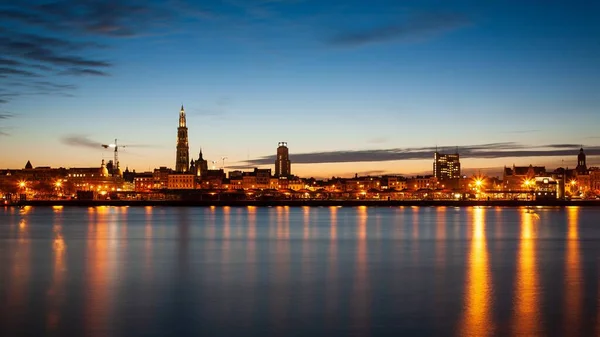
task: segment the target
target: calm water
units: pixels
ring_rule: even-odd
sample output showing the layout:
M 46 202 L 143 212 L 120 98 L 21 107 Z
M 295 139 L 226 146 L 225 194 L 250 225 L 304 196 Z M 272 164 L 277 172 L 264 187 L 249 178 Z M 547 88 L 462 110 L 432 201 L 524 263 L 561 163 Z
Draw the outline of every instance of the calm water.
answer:
M 531 211 L 515 208 L 288 208 L 149 208 L 0 208 L 0 335 L 107 336 L 312 336 L 485 335 L 506 336 L 515 335 L 600 336 L 600 208 L 548 208 Z

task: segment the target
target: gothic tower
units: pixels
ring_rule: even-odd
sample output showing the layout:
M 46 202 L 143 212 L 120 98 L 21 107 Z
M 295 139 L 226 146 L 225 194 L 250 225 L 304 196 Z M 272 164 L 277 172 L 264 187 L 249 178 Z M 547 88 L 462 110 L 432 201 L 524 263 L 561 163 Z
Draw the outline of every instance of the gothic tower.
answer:
M 186 124 L 186 118 L 184 108 L 182 104 L 180 112 L 178 132 L 177 141 L 177 147 L 176 166 L 175 171 L 181 173 L 188 172 L 189 168 L 189 155 L 188 134 L 188 130 Z

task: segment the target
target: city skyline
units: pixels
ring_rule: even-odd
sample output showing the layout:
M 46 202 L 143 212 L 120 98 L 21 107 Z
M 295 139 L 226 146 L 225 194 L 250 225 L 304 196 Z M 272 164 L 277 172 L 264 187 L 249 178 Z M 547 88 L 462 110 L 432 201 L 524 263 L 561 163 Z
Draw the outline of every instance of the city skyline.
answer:
M 600 47 L 595 43 L 600 27 L 593 14 L 600 5 L 584 2 L 546 4 L 492 2 L 481 6 L 462 1 L 440 7 L 438 2 L 406 2 L 376 1 L 368 6 L 356 1 L 322 3 L 314 1 L 233 1 L 210 3 L 152 1 L 144 7 L 132 0 L 111 3 L 112 9 L 98 16 L 99 2 L 85 4 L 64 0 L 59 2 L 33 1 L 18 6 L 0 5 L 0 45 L 6 52 L 0 59 L 0 147 L 2 168 L 22 168 L 29 159 L 36 166 L 89 167 L 112 158 L 112 151 L 95 146 L 117 140 L 126 146 L 120 155 L 121 167 L 142 171 L 161 166 L 175 167 L 175 132 L 180 103 L 186 106 L 190 150 L 193 158 L 201 147 L 208 161 L 227 157 L 226 167 L 237 168 L 252 166 L 273 168 L 278 142 L 288 142 L 294 175 L 322 177 L 393 173 L 409 175 L 430 172 L 434 148 L 451 153 L 458 146 L 463 171 L 490 170 L 496 176 L 504 165 L 575 166 L 578 147 L 584 146 L 590 166 L 598 166 L 600 112 Z

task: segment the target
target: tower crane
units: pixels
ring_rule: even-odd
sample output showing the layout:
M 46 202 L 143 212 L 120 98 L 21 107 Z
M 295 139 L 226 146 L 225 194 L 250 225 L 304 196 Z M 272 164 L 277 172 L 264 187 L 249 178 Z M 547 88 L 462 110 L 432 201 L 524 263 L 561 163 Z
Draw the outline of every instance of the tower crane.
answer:
M 223 162 L 222 169 L 225 170 L 225 160 L 229 158 L 227 157 L 223 157 L 221 158 L 222 160 L 222 164 Z
M 127 145 L 118 145 L 118 141 L 115 138 L 114 143 L 108 144 L 102 144 L 101 146 L 106 149 L 109 148 L 114 148 L 114 153 L 113 170 L 112 174 L 114 175 L 115 173 L 119 168 L 118 153 L 118 149 L 127 147 Z

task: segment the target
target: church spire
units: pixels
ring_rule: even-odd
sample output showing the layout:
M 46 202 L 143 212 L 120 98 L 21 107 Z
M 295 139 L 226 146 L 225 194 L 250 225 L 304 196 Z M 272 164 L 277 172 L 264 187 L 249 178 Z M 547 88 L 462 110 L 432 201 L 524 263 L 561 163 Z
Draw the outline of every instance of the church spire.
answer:
M 189 155 L 188 134 L 188 130 L 186 124 L 186 117 L 184 108 L 182 103 L 180 112 L 179 121 L 179 125 L 177 133 L 177 142 L 176 171 L 181 173 L 188 172 L 189 168 Z
M 186 118 L 185 111 L 183 105 L 181 107 L 179 121 L 179 127 L 186 127 Z

